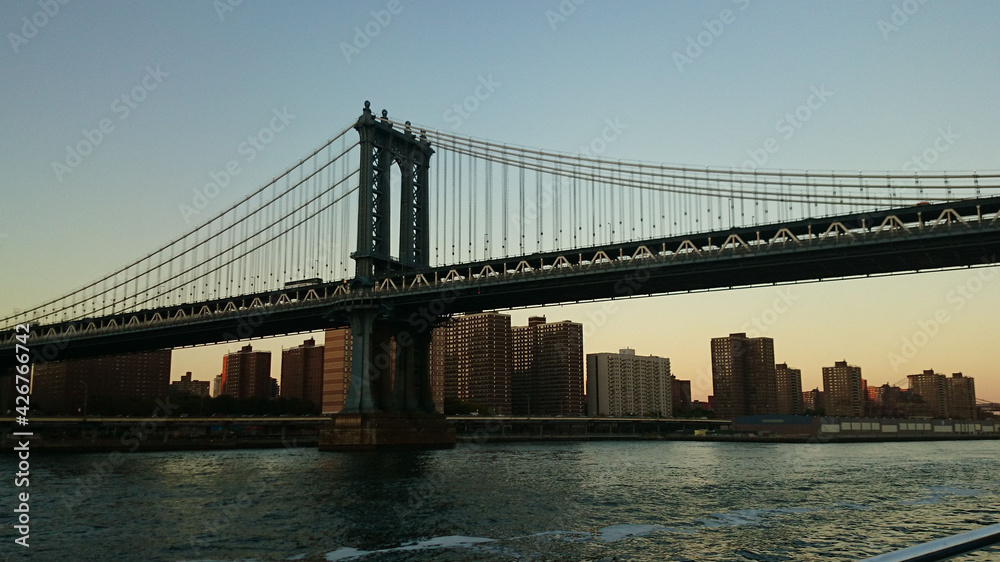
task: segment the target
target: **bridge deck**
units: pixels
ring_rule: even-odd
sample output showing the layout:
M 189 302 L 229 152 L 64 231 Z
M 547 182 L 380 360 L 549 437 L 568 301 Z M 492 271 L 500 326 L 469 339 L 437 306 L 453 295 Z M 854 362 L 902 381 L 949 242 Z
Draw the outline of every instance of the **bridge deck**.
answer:
M 35 362 L 180 347 L 303 332 L 348 325 L 348 312 L 361 307 L 381 307 L 418 329 L 435 316 L 476 311 L 811 280 L 816 280 L 994 264 L 1000 244 L 1000 197 L 995 197 L 790 222 L 526 255 L 410 271 L 351 285 L 344 281 L 288 289 L 32 327 L 31 345 Z M 0 332 L 0 369 L 13 366 L 14 329 Z

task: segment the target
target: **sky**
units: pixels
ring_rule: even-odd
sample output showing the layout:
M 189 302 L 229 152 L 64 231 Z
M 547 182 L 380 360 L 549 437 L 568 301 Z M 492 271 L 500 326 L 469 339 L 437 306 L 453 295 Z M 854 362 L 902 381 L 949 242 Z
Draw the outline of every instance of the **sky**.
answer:
M 762 168 L 825 170 L 996 170 L 1000 143 L 1000 2 L 955 0 L 774 2 L 743 0 L 693 2 L 364 0 L 353 2 L 265 2 L 226 0 L 175 3 L 45 1 L 0 3 L 0 101 L 3 129 L 0 150 L 0 316 L 69 292 L 155 249 L 195 227 L 179 210 L 209 178 L 236 157 L 246 138 L 267 126 L 277 111 L 287 122 L 204 211 L 220 211 L 289 167 L 359 117 L 365 99 L 394 118 L 477 138 L 573 153 L 599 137 L 610 119 L 621 132 L 603 147 L 602 157 L 693 165 L 741 167 L 771 139 L 772 151 L 755 163 Z M 776 360 L 802 370 L 804 390 L 822 386 L 821 369 L 843 359 L 860 367 L 869 384 L 904 384 L 906 375 L 929 369 L 975 377 L 978 397 L 1000 402 L 1000 380 L 994 346 L 1000 300 L 1000 267 L 709 292 L 511 311 L 514 325 L 535 314 L 585 323 L 585 353 L 634 348 L 638 354 L 670 357 L 675 377 L 691 380 L 696 399 L 711 394 L 710 338 L 740 332 L 773 338 Z M 221 356 L 241 343 L 174 351 L 172 379 L 192 370 L 195 379 L 209 380 L 221 371 Z M 277 350 L 301 343 L 303 335 L 254 341 L 254 348 Z M 811 102 L 808 117 L 789 130 L 784 116 Z M 457 111 L 473 95 L 475 110 Z M 83 142 L 87 154 L 72 153 Z

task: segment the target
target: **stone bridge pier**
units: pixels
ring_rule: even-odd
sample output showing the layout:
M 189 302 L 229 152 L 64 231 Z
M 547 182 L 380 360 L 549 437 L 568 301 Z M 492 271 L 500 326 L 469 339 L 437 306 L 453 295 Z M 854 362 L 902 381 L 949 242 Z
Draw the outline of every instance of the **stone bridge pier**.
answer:
M 455 443 L 455 432 L 442 415 L 435 411 L 430 383 L 430 349 L 432 334 L 428 327 L 419 330 L 395 316 L 375 299 L 346 311 L 352 332 L 352 371 L 344 408 L 334 419 L 334 426 L 320 434 L 320 450 L 363 449 L 385 447 L 452 447 Z M 377 119 L 366 100 L 362 114 L 354 126 L 360 137 L 359 202 L 357 249 L 351 256 L 355 261 L 356 273 L 352 285 L 362 289 L 371 289 L 378 278 L 391 273 L 429 267 L 429 241 L 428 171 L 433 150 L 423 134 L 415 135 L 408 121 L 402 130 L 395 128 L 384 109 Z M 389 205 L 392 173 L 400 173 L 399 257 L 390 256 L 391 220 L 393 212 Z

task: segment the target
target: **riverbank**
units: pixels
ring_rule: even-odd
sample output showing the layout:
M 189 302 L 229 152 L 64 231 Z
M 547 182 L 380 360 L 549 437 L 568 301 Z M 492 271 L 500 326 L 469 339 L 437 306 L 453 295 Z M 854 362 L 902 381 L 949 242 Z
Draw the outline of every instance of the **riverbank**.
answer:
M 48 453 L 95 453 L 116 451 L 122 453 L 145 452 L 184 451 L 258 449 L 318 447 L 318 437 L 303 439 L 288 440 L 274 439 L 242 439 L 189 441 L 179 440 L 167 442 L 147 442 L 127 445 L 118 440 L 97 440 L 93 441 L 69 439 L 57 440 L 32 440 L 31 445 L 33 451 Z
M 493 435 L 484 440 L 476 435 L 461 435 L 457 436 L 460 442 L 497 442 L 510 443 L 596 441 L 675 441 L 720 442 L 771 443 L 870 443 L 893 442 L 946 441 L 981 440 L 1000 440 L 1000 435 L 920 435 L 887 437 L 883 436 L 864 436 L 852 435 L 830 436 L 794 435 L 712 434 L 706 435 L 681 434 L 665 435 L 545 435 L 541 436 L 523 435 Z
M 457 447 L 473 444 L 505 443 L 610 442 L 667 442 L 671 441 L 706 442 L 809 444 L 834 444 L 903 442 L 1000 440 L 1000 436 L 969 435 L 965 436 L 908 436 L 891 438 L 877 437 L 845 436 L 830 438 L 822 438 L 811 436 L 706 435 L 598 435 L 584 436 L 562 435 L 531 436 L 525 435 L 496 435 L 485 438 L 475 434 L 457 435 Z M 314 448 L 318 446 L 318 437 L 289 440 L 273 439 L 257 439 L 155 442 L 142 443 L 138 447 L 123 445 L 120 441 L 108 440 L 91 441 L 71 440 L 36 440 L 31 443 L 32 450 L 43 453 L 96 453 L 117 451 L 121 453 L 144 452 L 187 451 L 294 448 Z M 5 453 L 13 452 L 14 442 L 2 444 Z
M 446 419 L 455 429 L 458 444 L 614 441 L 684 441 L 762 443 L 866 443 L 922 441 L 1000 440 L 999 421 L 907 420 L 867 420 L 786 416 L 749 417 L 726 420 L 651 418 L 592 418 L 488 417 L 466 416 Z M 328 417 L 283 418 L 279 417 L 235 418 L 52 418 L 32 422 L 31 450 L 42 452 L 138 452 L 218 450 L 317 447 L 321 430 L 332 423 Z M 21 429 L 9 423 L 5 432 L 0 435 L 0 449 L 10 454 L 23 437 L 13 435 Z

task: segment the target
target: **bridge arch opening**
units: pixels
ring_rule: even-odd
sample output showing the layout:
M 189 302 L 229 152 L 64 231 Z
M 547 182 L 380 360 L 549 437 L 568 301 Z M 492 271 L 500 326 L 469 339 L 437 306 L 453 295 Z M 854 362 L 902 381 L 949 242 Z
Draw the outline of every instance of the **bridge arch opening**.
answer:
M 401 246 L 399 234 L 405 227 L 402 206 L 404 202 L 402 179 L 405 169 L 403 165 L 399 160 L 394 158 L 390 166 L 390 173 L 388 206 L 390 210 L 389 233 L 389 256 L 393 261 L 397 261 L 401 255 Z

